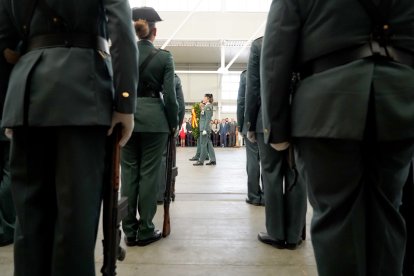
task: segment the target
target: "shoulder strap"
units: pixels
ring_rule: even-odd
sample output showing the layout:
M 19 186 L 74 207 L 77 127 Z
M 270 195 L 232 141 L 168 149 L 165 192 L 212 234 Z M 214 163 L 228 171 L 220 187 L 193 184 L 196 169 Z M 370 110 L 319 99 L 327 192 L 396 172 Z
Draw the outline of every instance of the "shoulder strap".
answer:
M 30 0 L 26 6 L 26 9 L 24 10 L 23 17 L 23 21 L 22 30 L 24 38 L 27 39 L 28 36 L 30 32 L 30 27 L 34 11 L 37 5 L 38 1 L 36 0 Z
M 139 67 L 139 74 L 141 78 L 141 75 L 150 62 L 160 50 L 158 49 L 153 49 L 151 52 Z
M 391 0 L 381 0 L 379 5 L 375 5 L 372 0 L 358 0 L 362 5 L 371 19 L 373 23 L 372 35 L 374 40 L 376 40 L 382 44 L 387 44 L 388 40 L 391 35 L 391 28 L 389 24 L 389 12 L 391 8 Z

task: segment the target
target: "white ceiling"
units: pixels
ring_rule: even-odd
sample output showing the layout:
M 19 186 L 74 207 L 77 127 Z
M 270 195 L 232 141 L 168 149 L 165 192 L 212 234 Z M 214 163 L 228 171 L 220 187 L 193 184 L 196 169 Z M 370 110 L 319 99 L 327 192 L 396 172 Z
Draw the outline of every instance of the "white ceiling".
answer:
M 264 31 L 264 24 L 268 13 L 230 12 L 158 12 L 163 20 L 157 23 L 157 37 L 155 43 L 156 47 L 163 47 L 173 54 L 177 70 L 212 70 L 216 71 L 223 65 L 229 70 L 238 70 L 245 69 L 249 54 L 251 41 L 256 38 L 262 36 Z

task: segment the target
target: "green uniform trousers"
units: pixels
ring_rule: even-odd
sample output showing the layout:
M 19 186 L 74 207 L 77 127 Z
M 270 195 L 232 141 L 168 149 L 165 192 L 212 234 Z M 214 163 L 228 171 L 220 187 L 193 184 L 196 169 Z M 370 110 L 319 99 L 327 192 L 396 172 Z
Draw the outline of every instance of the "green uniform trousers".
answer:
M 14 250 L 14 258 L 15 276 L 95 276 L 95 263 L 94 252 L 99 220 L 103 182 L 106 135 L 107 127 L 99 127 L 86 126 L 82 127 L 61 127 L 15 128 L 11 145 L 11 157 L 10 162 L 13 198 L 15 203 L 17 217 Z
M 402 195 L 402 189 L 407 180 L 410 163 L 414 149 L 414 141 L 407 141 L 381 142 L 370 139 L 363 141 L 356 141 L 336 139 L 297 138 L 298 152 L 298 162 L 306 176 L 309 200 L 313 208 L 313 216 L 311 226 L 311 234 L 318 270 L 319 276 L 368 276 L 396 276 L 401 275 L 406 241 L 406 231 L 404 221 L 399 211 Z
M 134 132 L 126 145 L 121 152 L 121 194 L 128 197 L 128 214 L 122 221 L 122 227 L 125 234 L 128 238 L 146 239 L 152 236 L 155 228 L 152 221 L 155 215 L 157 207 L 157 198 L 159 187 L 159 182 L 160 164 L 162 159 L 162 155 L 167 143 L 168 133 L 156 133 Z M 137 218 L 137 209 L 139 214 L 139 221 Z
M 15 220 L 16 216 L 11 191 L 10 168 L 9 161 L 10 141 L 0 141 L 0 170 L 1 174 L 0 185 L 0 244 L 7 244 L 13 241 L 14 236 L 15 224 Z
M 261 160 L 263 184 L 264 184 L 266 229 L 268 234 L 274 239 L 283 240 L 289 243 L 298 243 L 301 239 L 302 231 L 305 224 L 305 220 L 307 207 L 306 192 L 306 186 L 301 177 L 297 177 L 296 183 L 293 183 L 294 179 L 294 175 L 287 162 L 286 151 L 279 152 L 275 150 L 268 144 L 264 144 L 264 137 L 263 133 L 256 133 L 257 141 L 259 149 Z
M 200 133 L 200 138 L 199 136 L 200 142 L 200 149 L 201 151 L 199 161 L 203 163 L 209 156 L 211 162 L 216 161 L 215 154 L 215 153 L 210 136 L 210 135 L 209 131 L 206 135 L 202 135 L 202 133 Z
M 253 143 L 246 139 L 245 138 L 246 148 L 246 161 L 247 183 L 247 199 L 254 203 L 264 203 L 264 197 L 263 190 L 260 185 L 261 174 L 260 169 L 260 158 L 259 151 L 257 143 Z
M 200 135 L 197 140 L 196 153 L 194 157 L 198 159 L 200 158 L 201 152 L 201 135 Z

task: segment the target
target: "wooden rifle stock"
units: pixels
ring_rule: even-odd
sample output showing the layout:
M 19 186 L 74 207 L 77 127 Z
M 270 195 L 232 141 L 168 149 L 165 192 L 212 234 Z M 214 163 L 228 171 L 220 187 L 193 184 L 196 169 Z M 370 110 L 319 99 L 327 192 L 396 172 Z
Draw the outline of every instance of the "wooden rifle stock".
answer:
M 166 170 L 166 187 L 164 195 L 164 217 L 162 235 L 163 237 L 167 237 L 171 231 L 170 214 L 169 209 L 172 196 L 173 189 L 175 182 L 175 178 L 178 174 L 177 166 L 175 168 L 175 161 L 176 149 L 175 138 L 174 134 L 171 134 L 168 139 L 167 147 Z
M 103 193 L 103 232 L 104 236 L 103 243 L 103 248 L 104 254 L 103 265 L 101 271 L 104 276 L 116 276 L 116 261 L 117 259 L 122 261 L 125 257 L 125 250 L 119 246 L 121 234 L 119 227 L 118 193 L 119 189 L 120 163 L 120 148 L 119 144 L 122 134 L 122 126 L 119 124 L 114 127 L 112 135 L 108 139 L 105 164 L 105 175 Z

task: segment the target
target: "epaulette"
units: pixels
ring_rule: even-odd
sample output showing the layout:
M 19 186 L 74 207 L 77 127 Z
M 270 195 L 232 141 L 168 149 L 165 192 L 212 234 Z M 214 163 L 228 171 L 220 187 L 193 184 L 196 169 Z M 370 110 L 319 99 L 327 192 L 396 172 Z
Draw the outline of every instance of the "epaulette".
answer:
M 252 41 L 256 41 L 263 38 L 265 36 L 261 36 L 259 37 Z

